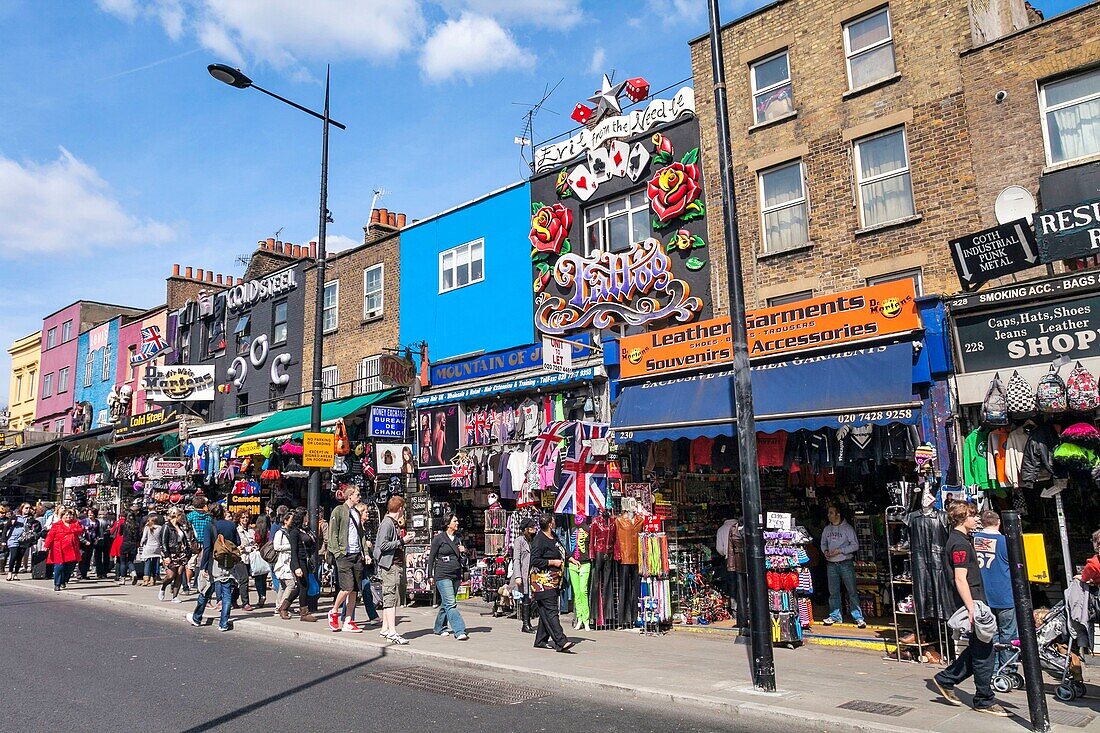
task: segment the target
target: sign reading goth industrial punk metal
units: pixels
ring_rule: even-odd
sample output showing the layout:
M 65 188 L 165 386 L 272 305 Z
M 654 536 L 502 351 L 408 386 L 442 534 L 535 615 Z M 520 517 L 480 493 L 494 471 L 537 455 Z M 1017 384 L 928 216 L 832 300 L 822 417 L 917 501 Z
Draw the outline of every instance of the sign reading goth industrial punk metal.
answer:
M 1063 355 L 1076 359 L 1100 355 L 1100 293 L 1057 303 L 1040 303 L 1028 308 L 1007 307 L 997 312 L 955 317 L 958 353 L 962 373 L 1047 363 Z
M 975 289 L 984 283 L 1040 264 L 1035 236 L 1027 219 L 1021 219 L 949 241 L 951 254 L 961 284 L 965 290 Z
M 268 276 L 260 280 L 252 280 L 230 288 L 227 292 L 227 304 L 230 311 L 238 311 L 268 299 L 288 292 L 297 287 L 296 271 L 292 268 Z
M 1045 263 L 1061 260 L 1092 256 L 1100 254 L 1100 199 L 1091 199 L 1071 206 L 1041 211 L 1034 216 L 1041 260 Z

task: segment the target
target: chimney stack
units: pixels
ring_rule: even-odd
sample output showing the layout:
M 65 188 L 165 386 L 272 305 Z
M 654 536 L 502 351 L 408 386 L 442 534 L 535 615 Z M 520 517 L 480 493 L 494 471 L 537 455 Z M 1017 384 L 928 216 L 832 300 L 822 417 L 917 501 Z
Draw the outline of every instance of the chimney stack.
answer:
M 180 265 L 178 264 L 173 264 L 173 277 L 179 277 L 180 275 Z

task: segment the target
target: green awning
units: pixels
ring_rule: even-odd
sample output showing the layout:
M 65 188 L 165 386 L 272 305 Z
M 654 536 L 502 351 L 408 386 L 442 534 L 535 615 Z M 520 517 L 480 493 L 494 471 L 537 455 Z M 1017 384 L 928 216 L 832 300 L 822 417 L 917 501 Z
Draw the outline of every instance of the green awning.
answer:
M 309 429 L 311 420 L 311 406 L 305 406 L 277 412 L 228 440 L 222 444 L 233 444 L 253 440 L 286 436 Z M 321 418 L 322 426 L 329 425 L 366 407 L 384 400 L 397 393 L 397 388 L 358 396 L 330 401 L 322 403 Z
M 166 455 L 172 454 L 178 447 L 180 443 L 178 430 L 172 430 L 168 432 L 120 440 L 100 448 L 101 452 L 115 454 L 121 452 L 133 455 L 146 451 L 154 451 Z

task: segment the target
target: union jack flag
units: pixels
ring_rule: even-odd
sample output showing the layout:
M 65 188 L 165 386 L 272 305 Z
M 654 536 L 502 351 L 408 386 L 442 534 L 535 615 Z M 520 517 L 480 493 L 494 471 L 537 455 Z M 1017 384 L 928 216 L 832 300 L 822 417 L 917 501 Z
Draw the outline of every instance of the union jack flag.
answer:
M 549 462 L 559 452 L 561 443 L 575 437 L 575 421 L 560 421 L 551 423 L 547 426 L 543 433 L 539 435 L 534 444 L 532 459 L 537 465 L 543 465 Z
M 161 335 L 159 326 L 155 325 L 141 328 L 141 341 L 139 351 L 131 357 L 131 364 L 134 365 L 143 363 L 154 359 L 170 348 L 168 344 Z
M 494 420 L 491 412 L 487 409 L 476 409 L 467 414 L 466 428 L 466 446 L 486 444 L 491 441 L 491 431 Z
M 554 513 L 577 514 L 582 513 L 587 516 L 595 516 L 606 507 L 606 463 L 594 461 L 590 448 L 580 447 L 575 457 L 571 455 L 562 465 L 563 486 L 559 492 L 554 505 Z
M 576 434 L 573 441 L 570 446 L 570 454 L 573 456 L 579 456 L 585 440 L 593 440 L 607 437 L 609 430 L 607 424 L 579 421 L 576 428 Z

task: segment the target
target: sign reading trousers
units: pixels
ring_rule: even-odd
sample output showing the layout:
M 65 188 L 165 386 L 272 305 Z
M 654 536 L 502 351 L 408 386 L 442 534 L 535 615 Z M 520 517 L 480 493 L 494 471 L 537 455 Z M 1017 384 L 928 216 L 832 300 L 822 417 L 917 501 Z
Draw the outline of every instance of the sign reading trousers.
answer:
M 1043 262 L 1048 263 L 1061 260 L 1089 257 L 1100 254 L 1100 199 L 1092 199 L 1071 206 L 1041 211 L 1035 215 L 1036 226 L 1040 255 Z
M 1031 226 L 1026 219 L 1020 219 L 1006 224 L 962 237 L 950 241 L 951 254 L 961 285 L 968 290 L 975 289 L 984 283 L 1040 264 L 1037 252 L 1037 243 Z

